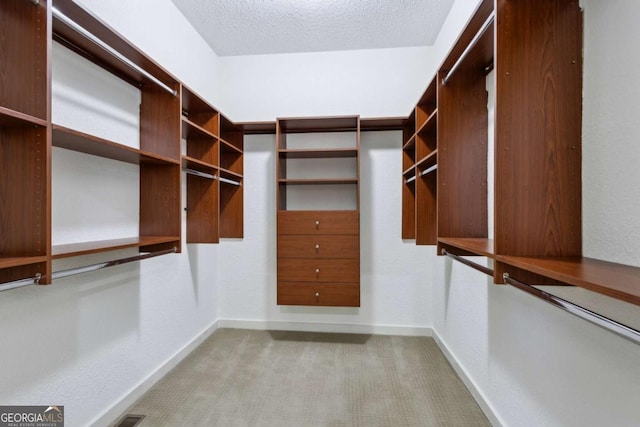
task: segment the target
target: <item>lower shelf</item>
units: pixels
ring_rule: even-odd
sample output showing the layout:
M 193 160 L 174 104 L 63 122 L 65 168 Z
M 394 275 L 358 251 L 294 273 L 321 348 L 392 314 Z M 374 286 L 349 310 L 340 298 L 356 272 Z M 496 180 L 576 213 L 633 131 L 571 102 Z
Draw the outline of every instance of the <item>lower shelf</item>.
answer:
M 278 282 L 277 301 L 278 305 L 324 306 L 360 307 L 360 283 L 321 283 L 287 282 Z
M 505 265 L 500 268 L 519 280 L 518 272 L 511 272 L 510 266 L 525 272 L 531 273 L 560 282 L 580 287 L 638 305 L 640 305 L 640 268 L 583 257 L 551 258 L 536 258 L 505 256 L 498 255 L 495 260 Z
M 441 250 L 443 247 L 452 253 L 463 256 L 472 256 L 474 255 L 495 258 L 494 243 L 493 239 L 481 238 L 459 238 L 439 237 L 438 240 L 439 245 L 438 250 L 438 255 L 442 255 Z
M 58 259 L 122 249 L 134 247 L 139 247 L 157 245 L 168 243 L 172 243 L 179 244 L 180 238 L 175 236 L 143 236 L 136 237 L 77 243 L 52 246 L 52 259 Z
M 16 267 L 46 262 L 48 257 L 44 256 L 38 256 L 36 257 L 14 257 L 0 258 L 0 269 Z

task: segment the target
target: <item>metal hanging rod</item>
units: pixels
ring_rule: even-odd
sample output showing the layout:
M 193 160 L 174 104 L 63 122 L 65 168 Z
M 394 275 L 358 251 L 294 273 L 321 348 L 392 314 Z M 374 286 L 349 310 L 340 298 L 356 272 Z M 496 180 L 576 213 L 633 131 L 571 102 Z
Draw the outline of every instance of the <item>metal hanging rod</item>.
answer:
M 177 248 L 173 246 L 173 248 L 165 250 L 142 254 L 131 257 L 124 258 L 116 260 L 79 267 L 59 271 L 52 273 L 52 280 L 89 272 L 95 271 L 109 267 L 115 266 L 138 261 L 159 256 L 177 252 Z
M 221 177 L 218 177 L 219 181 L 225 183 L 237 186 L 241 186 L 241 182 L 236 181 Z
M 408 184 L 416 180 L 416 176 L 415 175 L 405 180 L 405 183 Z
M 184 171 L 188 174 L 213 180 L 217 179 L 217 176 L 215 175 L 210 174 L 191 169 L 185 167 Z
M 424 170 L 419 174 L 422 176 L 424 176 L 436 170 L 437 170 L 437 164 L 436 164 Z
M 177 91 L 168 86 L 145 70 L 130 60 L 94 35 L 61 12 L 53 5 L 52 10 L 53 16 L 68 26 L 87 39 L 92 42 L 117 59 L 131 68 L 140 73 L 172 95 L 177 96 Z
M 124 264 L 151 258 L 158 256 L 177 252 L 177 248 L 173 246 L 173 248 L 165 250 L 153 252 L 106 262 L 94 264 L 86 266 L 53 272 L 51 276 L 52 280 L 89 272 L 96 271 L 105 268 Z M 21 287 L 32 285 L 37 285 L 43 276 L 39 273 L 32 278 L 28 278 L 0 284 L 0 291 L 4 291 Z
M 640 331 L 637 330 L 594 312 L 557 296 L 553 295 L 510 277 L 508 273 L 503 273 L 504 282 L 515 287 L 565 311 L 599 326 L 637 344 L 640 344 Z
M 33 278 L 27 278 L 1 284 L 0 285 L 0 291 L 5 291 L 26 286 L 38 284 L 42 276 L 38 272 Z
M 493 277 L 494 273 L 492 269 L 473 262 L 466 259 L 457 255 L 450 253 L 445 249 L 442 249 L 441 253 L 445 256 L 449 257 L 459 262 L 479 271 Z
M 484 34 L 494 21 L 495 17 L 495 12 L 492 12 L 466 48 L 443 79 L 441 84 L 446 85 L 462 62 Z

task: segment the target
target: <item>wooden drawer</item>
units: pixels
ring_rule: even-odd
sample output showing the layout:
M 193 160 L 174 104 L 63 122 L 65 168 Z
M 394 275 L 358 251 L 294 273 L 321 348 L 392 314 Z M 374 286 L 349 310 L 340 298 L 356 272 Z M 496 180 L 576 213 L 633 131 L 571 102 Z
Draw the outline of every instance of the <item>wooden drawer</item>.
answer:
M 280 281 L 322 282 L 360 282 L 359 259 L 300 259 L 278 258 L 277 274 Z
M 278 235 L 299 234 L 317 235 L 320 234 L 346 234 L 359 235 L 359 213 L 356 211 L 278 211 Z
M 278 237 L 277 253 L 279 258 L 312 258 L 316 259 L 325 258 L 359 258 L 359 235 L 283 235 Z
M 334 306 L 360 307 L 360 288 L 359 284 L 353 283 L 317 283 L 278 282 L 277 305 Z

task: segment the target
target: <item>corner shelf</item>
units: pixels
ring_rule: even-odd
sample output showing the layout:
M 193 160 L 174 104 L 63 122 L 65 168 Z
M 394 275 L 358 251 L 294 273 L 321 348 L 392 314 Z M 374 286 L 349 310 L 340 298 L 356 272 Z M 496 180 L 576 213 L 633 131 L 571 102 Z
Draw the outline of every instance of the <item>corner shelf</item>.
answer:
M 330 179 L 279 179 L 278 182 L 279 184 L 294 185 L 344 185 L 342 184 L 357 185 L 358 183 L 358 179 L 354 178 L 353 179 L 349 178 L 345 179 L 337 178 L 332 178 Z
M 184 155 L 183 154 L 182 161 L 182 165 L 183 169 L 192 169 L 197 171 L 206 173 L 210 174 L 214 174 L 217 172 L 218 168 L 215 166 L 206 162 Z

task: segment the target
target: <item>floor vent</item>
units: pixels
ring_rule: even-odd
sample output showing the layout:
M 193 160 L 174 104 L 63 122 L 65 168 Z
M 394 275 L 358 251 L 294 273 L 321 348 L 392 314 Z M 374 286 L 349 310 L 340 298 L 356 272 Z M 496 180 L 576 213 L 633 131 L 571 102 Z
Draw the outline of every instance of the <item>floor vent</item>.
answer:
M 133 427 L 139 424 L 145 417 L 144 415 L 137 415 L 127 414 L 117 425 L 116 423 L 116 427 Z

